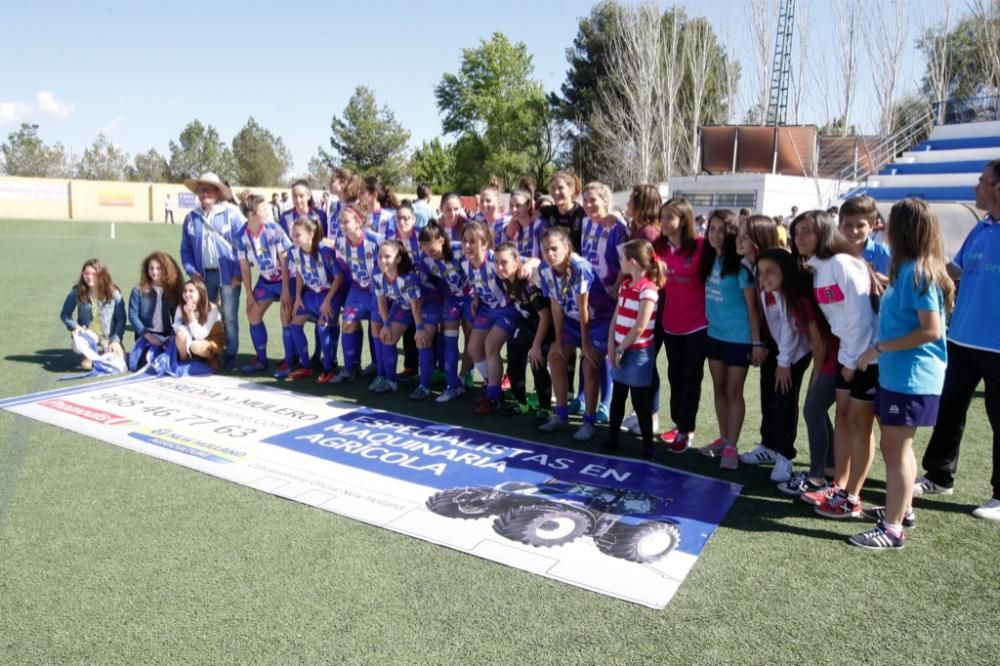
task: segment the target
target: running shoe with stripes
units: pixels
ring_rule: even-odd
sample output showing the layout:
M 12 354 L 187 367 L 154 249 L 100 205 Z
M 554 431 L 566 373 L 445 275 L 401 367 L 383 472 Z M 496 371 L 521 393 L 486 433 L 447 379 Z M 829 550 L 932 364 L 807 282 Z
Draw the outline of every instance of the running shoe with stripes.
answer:
M 720 462 L 720 469 L 727 470 L 734 470 L 738 469 L 740 458 L 736 447 L 727 445 L 722 450 Z
M 881 522 L 885 520 L 886 510 L 886 506 L 875 506 L 862 509 L 862 515 L 866 518 Z M 916 524 L 915 514 L 911 506 L 906 512 L 902 521 L 902 526 L 908 528 L 914 528 Z
M 835 485 L 829 484 L 818 488 L 804 492 L 799 495 L 800 499 L 808 504 L 815 506 L 819 506 L 832 496 L 838 493 L 840 489 Z
M 815 508 L 815 512 L 820 516 L 833 519 L 841 519 L 856 518 L 861 516 L 861 508 L 859 502 L 851 501 L 848 497 L 845 491 L 841 490 L 836 494 L 831 496 L 822 504 Z
M 690 436 L 684 433 L 679 433 L 677 437 L 668 442 L 663 440 L 667 451 L 671 453 L 685 453 L 693 443 L 693 434 Z
M 777 489 L 781 492 L 788 495 L 798 496 L 815 488 L 811 487 L 808 480 L 808 474 L 804 472 L 799 472 L 792 475 L 787 481 L 777 484 Z
M 882 521 L 879 521 L 874 528 L 866 532 L 851 537 L 847 540 L 851 545 L 870 550 L 883 550 L 902 549 L 904 546 L 904 537 L 901 532 L 899 537 L 894 536 L 885 529 Z
M 781 454 L 776 454 L 776 459 L 769 478 L 772 482 L 779 483 L 787 482 L 791 477 L 793 473 L 793 466 L 792 461 L 788 459 Z
M 757 447 L 745 453 L 740 456 L 740 462 L 750 465 L 767 465 L 775 463 L 776 459 L 775 452 L 762 444 L 759 444 Z
M 926 477 L 920 477 L 915 481 L 912 492 L 912 496 L 916 497 L 924 495 L 936 494 L 941 495 L 954 495 L 954 487 L 944 487 L 937 484 Z

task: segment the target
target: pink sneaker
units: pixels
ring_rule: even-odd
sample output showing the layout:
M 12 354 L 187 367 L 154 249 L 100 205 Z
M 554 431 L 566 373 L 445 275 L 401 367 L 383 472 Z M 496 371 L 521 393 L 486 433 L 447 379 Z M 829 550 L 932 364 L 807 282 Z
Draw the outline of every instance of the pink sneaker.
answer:
M 698 450 L 701 454 L 707 457 L 714 458 L 719 457 L 722 453 L 723 449 L 727 446 L 727 443 L 721 436 L 711 443 L 700 448 Z
M 720 469 L 729 470 L 734 470 L 738 469 L 739 463 L 739 455 L 736 447 L 727 445 L 722 449 L 720 465 Z

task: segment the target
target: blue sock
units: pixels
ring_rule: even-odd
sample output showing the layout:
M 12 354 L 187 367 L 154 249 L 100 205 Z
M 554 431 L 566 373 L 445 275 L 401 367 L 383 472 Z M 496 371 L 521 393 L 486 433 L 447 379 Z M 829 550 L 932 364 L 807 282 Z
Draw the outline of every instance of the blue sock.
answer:
M 383 346 L 380 340 L 376 337 L 374 338 L 370 337 L 369 340 L 372 346 L 374 363 L 376 368 L 376 376 L 385 378 L 383 360 Z
M 581 351 L 577 369 L 578 385 L 578 390 L 576 398 L 582 405 L 586 403 L 585 395 L 584 360 L 582 350 Z
M 420 373 L 420 385 L 429 390 L 434 369 L 434 348 L 418 349 Z
M 377 348 L 376 345 L 378 342 L 374 337 L 371 330 L 371 325 L 369 322 L 369 326 L 367 332 L 368 342 L 370 354 L 373 360 L 377 363 L 378 359 L 376 353 Z
M 582 419 L 584 424 L 596 425 L 596 413 L 592 414 L 585 414 Z
M 569 416 L 569 410 L 568 405 L 563 405 L 561 406 L 556 406 L 554 410 L 555 414 L 564 420 L 568 420 Z
M 319 340 L 320 349 L 321 353 L 322 365 L 324 372 L 328 372 L 332 371 L 333 361 L 333 357 L 331 347 L 331 327 L 321 324 L 317 324 L 316 329 Z
M 445 335 L 436 334 L 434 341 L 434 349 L 435 367 L 442 370 L 445 370 Z
M 301 325 L 292 324 L 290 327 L 295 349 L 300 361 L 301 367 L 308 368 L 310 364 L 307 338 L 303 326 Z
M 262 364 L 267 365 L 267 331 L 264 323 L 250 324 L 250 337 L 257 356 L 258 361 Z
M 610 370 L 610 365 L 606 358 L 604 362 L 599 366 L 601 387 L 600 394 L 600 404 L 604 406 L 607 411 L 609 409 L 613 389 L 612 384 L 613 380 Z
M 491 400 L 495 401 L 499 401 L 502 395 L 502 393 L 499 385 L 487 385 L 487 397 Z
M 291 367 L 294 361 L 295 355 L 295 345 L 290 325 L 288 326 L 284 326 L 282 330 L 282 338 L 284 353 L 284 361 L 287 366 Z
M 322 353 L 323 348 L 321 343 L 321 339 L 318 322 L 314 329 L 314 348 Z
M 444 340 L 444 367 L 447 380 L 447 386 L 454 389 L 464 384 L 458 375 L 460 355 L 457 335 L 446 335 L 442 336 Z
M 398 351 L 397 345 L 382 344 L 382 363 L 384 376 L 389 382 L 397 382 L 397 373 Z
M 330 324 L 326 326 L 330 340 L 329 345 L 331 365 L 336 363 L 338 351 L 338 347 L 341 331 L 340 324 Z
M 344 367 L 349 372 L 356 372 L 358 368 L 360 350 L 362 343 L 362 331 L 355 331 L 351 333 L 344 333 L 343 337 L 344 359 Z

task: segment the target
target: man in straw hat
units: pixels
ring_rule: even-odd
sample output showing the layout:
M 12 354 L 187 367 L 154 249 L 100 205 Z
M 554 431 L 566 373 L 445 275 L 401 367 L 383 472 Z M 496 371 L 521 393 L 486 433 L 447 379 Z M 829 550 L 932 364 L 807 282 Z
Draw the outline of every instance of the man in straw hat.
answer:
M 190 278 L 203 280 L 210 300 L 217 302 L 221 292 L 221 307 L 226 338 L 223 367 L 227 369 L 234 369 L 239 343 L 239 326 L 238 317 L 241 286 L 241 273 L 234 245 L 240 229 L 240 220 L 232 211 L 222 204 L 231 198 L 231 190 L 215 173 L 206 172 L 199 178 L 185 179 L 185 186 L 197 195 L 200 204 L 185 217 L 183 224 L 180 251 L 183 266 Z

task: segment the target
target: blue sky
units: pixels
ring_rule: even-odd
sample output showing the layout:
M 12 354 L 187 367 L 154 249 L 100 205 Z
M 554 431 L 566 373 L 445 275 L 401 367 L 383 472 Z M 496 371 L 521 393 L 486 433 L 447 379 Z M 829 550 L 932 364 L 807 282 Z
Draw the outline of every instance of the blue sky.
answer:
M 412 147 L 441 133 L 433 92 L 443 73 L 458 71 L 462 48 L 473 48 L 496 30 L 526 44 L 534 59 L 536 76 L 547 90 L 559 90 L 567 69 L 566 52 L 576 34 L 578 18 L 588 14 L 594 2 L 578 0 L 441 0 L 320 2 L 123 2 L 25 2 L 0 0 L 0 20 L 7 29 L 0 43 L 0 137 L 4 138 L 23 121 L 37 122 L 46 142 L 59 141 L 79 155 L 101 130 L 133 155 L 153 147 L 168 156 L 168 144 L 193 117 L 216 127 L 227 142 L 251 116 L 282 138 L 293 154 L 296 172 L 302 172 L 319 145 L 328 146 L 330 117 L 341 112 L 357 84 L 372 87 L 380 104 L 387 104 L 412 135 Z M 706 15 L 739 57 L 745 57 L 744 14 L 741 0 L 680 1 L 690 15 Z M 827 68 L 832 68 L 832 12 L 827 1 L 799 0 L 800 11 L 808 11 L 819 49 L 829 54 Z M 866 71 L 862 71 L 855 116 L 864 127 L 873 104 Z M 925 66 L 910 42 L 902 76 L 904 87 L 912 87 Z M 915 16 L 911 23 L 940 11 L 940 2 L 915 0 L 909 4 Z M 822 124 L 824 111 L 814 92 L 803 121 Z M 745 67 L 743 86 L 749 86 L 751 76 Z

